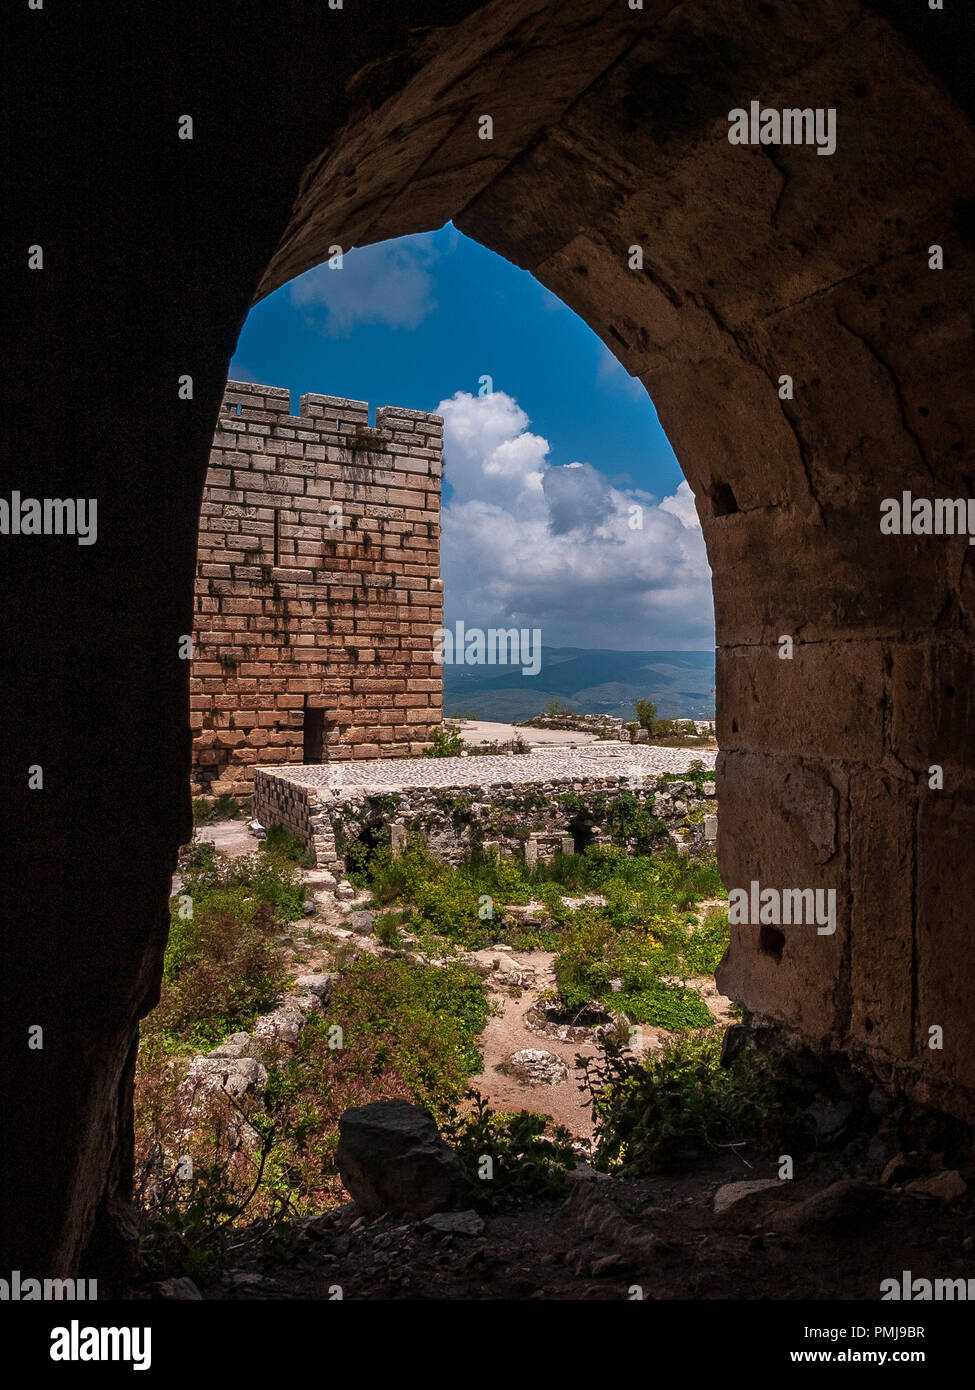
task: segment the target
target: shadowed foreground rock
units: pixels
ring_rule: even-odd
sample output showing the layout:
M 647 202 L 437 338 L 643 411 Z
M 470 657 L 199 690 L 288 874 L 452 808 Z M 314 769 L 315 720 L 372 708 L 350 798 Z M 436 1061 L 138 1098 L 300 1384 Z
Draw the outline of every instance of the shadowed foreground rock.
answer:
M 476 1194 L 456 1154 L 444 1143 L 429 1112 L 404 1101 L 383 1101 L 352 1109 L 342 1115 L 337 1160 L 342 1181 L 353 1199 L 368 1217 L 391 1213 L 426 1217 L 438 1212 L 469 1208 Z

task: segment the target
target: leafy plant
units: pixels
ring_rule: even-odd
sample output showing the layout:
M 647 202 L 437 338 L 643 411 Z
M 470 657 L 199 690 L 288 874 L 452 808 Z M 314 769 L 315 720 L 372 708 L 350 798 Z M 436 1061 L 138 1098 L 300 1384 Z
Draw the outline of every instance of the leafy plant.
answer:
M 423 757 L 450 757 L 459 756 L 464 746 L 463 739 L 459 731 L 451 726 L 445 726 L 441 728 L 435 728 L 431 731 L 430 738 L 431 747 L 423 750 Z
M 464 1098 L 473 1101 L 473 1107 L 463 1115 L 452 1109 L 441 1122 L 442 1135 L 455 1150 L 474 1179 L 483 1179 L 485 1158 L 491 1161 L 491 1182 L 482 1184 L 490 1193 L 515 1191 L 523 1195 L 558 1197 L 564 1195 L 566 1187 L 565 1174 L 577 1162 L 570 1132 L 563 1126 L 552 1124 L 548 1117 L 524 1111 L 515 1113 L 493 1111 L 478 1090 L 467 1090 Z
M 196 1109 L 196 1088 L 185 1085 L 181 1063 L 171 1058 L 160 1038 L 143 1039 L 137 1056 L 134 1095 L 134 1200 L 141 1217 L 140 1258 L 143 1274 L 151 1280 L 184 1274 L 199 1278 L 217 1273 L 227 1262 L 229 1241 L 234 1225 L 249 1217 L 254 1200 L 271 1227 L 285 1214 L 285 1204 L 262 1193 L 275 1134 L 254 1097 L 235 1100 L 223 1091 L 208 1096 L 205 1108 Z
M 646 699 L 634 701 L 634 707 L 640 726 L 647 730 L 648 734 L 653 733 L 657 718 L 657 705 Z
M 476 1041 L 488 1018 L 488 1006 L 481 975 L 458 961 L 433 970 L 398 956 L 383 960 L 365 954 L 352 963 L 336 985 L 329 1004 L 328 1021 L 343 1026 L 343 1045 L 355 1045 L 367 1039 L 374 1050 L 374 1066 L 393 1068 L 409 1088 L 412 1097 L 438 1114 L 457 1101 L 468 1077 L 480 1070 L 483 1060 Z
M 279 824 L 272 824 L 267 829 L 262 848 L 265 852 L 275 854 L 303 867 L 313 867 L 315 857 L 306 850 L 302 836 L 296 832 L 290 832 Z
M 171 1047 L 211 1047 L 231 1032 L 248 1026 L 258 1014 L 270 1007 L 287 982 L 278 936 L 285 925 L 301 915 L 303 896 L 294 865 L 267 848 L 231 862 L 216 854 L 212 846 L 198 846 L 191 854 L 180 891 L 170 902 L 170 934 L 164 958 L 161 998 L 157 1007 L 142 1023 L 143 1036 L 165 1037 Z
M 728 910 L 712 910 L 701 925 L 689 935 L 687 946 L 683 954 L 683 965 L 687 977 L 713 975 L 728 946 L 730 937 Z
M 222 820 L 239 818 L 245 813 L 235 797 L 225 793 L 211 800 L 203 797 L 193 799 L 192 806 L 193 822 L 194 826 L 208 825 Z
M 136 1197 L 142 1212 L 144 1270 L 153 1278 L 176 1274 L 212 1275 L 226 1261 L 235 1228 L 250 1222 L 252 1241 L 270 1236 L 286 1216 L 317 1213 L 346 1199 L 335 1164 L 339 1118 L 348 1108 L 397 1097 L 426 1105 L 438 1116 L 454 1116 L 470 1075 L 482 1067 L 477 1041 L 490 1010 L 479 973 L 459 961 L 431 970 L 404 959 L 346 955 L 339 963 L 343 974 L 331 997 L 327 1015 L 314 1014 L 306 1024 L 293 1051 L 280 1044 L 266 1045 L 267 1083 L 263 1093 L 236 1099 L 217 1089 L 198 1106 L 199 1087 L 186 1083 L 184 1061 L 172 1056 L 164 1028 L 144 1031 L 137 1062 L 135 1097 Z M 189 968 L 189 956 L 183 959 L 180 976 Z M 337 1043 L 333 1025 L 342 1027 Z
M 557 699 L 553 699 L 547 703 L 542 712 L 544 716 L 555 717 L 569 716 L 573 715 L 575 711 L 570 703 Z
M 637 854 L 646 854 L 667 835 L 667 827 L 664 821 L 654 816 L 650 807 L 643 803 L 630 791 L 620 793 L 608 806 L 605 822 L 614 844 L 630 848 Z
M 554 927 L 563 927 L 569 919 L 570 913 L 564 902 L 560 885 L 552 880 L 542 884 L 537 891 L 538 898 L 544 905 L 549 915 L 549 919 Z
M 708 769 L 700 759 L 694 759 L 684 773 L 663 773 L 657 781 L 664 783 L 679 781 L 693 783 L 699 795 L 703 795 L 703 787 L 706 782 L 714 782 L 715 773 L 712 769 Z
M 679 1039 L 668 1045 L 661 1056 L 641 1059 L 626 1052 L 616 1040 L 603 1038 L 597 1056 L 576 1059 L 583 1070 L 595 1124 L 595 1165 L 604 1170 L 619 1167 L 639 1173 L 684 1167 L 717 1148 L 753 1146 L 756 1150 L 777 1152 L 802 1135 L 805 1123 L 790 1100 L 778 1065 L 771 1054 L 745 1050 L 728 1068 L 721 1068 L 719 1029 L 706 1035 Z
M 393 947 L 399 944 L 400 936 L 400 930 L 403 914 L 398 911 L 391 911 L 376 916 L 374 923 L 374 933 L 381 942 L 388 947 Z

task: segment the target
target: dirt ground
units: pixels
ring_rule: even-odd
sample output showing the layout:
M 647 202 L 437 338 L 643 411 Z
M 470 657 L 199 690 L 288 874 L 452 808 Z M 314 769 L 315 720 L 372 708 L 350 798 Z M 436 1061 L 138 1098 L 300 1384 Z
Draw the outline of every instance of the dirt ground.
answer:
M 633 1181 L 596 1176 L 585 1170 L 571 1182 L 567 1199 L 500 1203 L 483 1208 L 484 1230 L 478 1235 L 442 1235 L 422 1223 L 391 1216 L 367 1223 L 353 1205 L 294 1226 L 289 1247 L 260 1251 L 202 1290 L 204 1298 L 329 1300 L 340 1287 L 344 1299 L 481 1300 L 879 1300 L 882 1280 L 892 1277 L 967 1278 L 973 1275 L 970 1195 L 950 1204 L 919 1199 L 869 1181 L 850 1180 L 842 1158 L 818 1161 L 797 1181 L 779 1183 L 716 1214 L 714 1196 L 726 1183 L 776 1177 L 772 1162 L 749 1169 L 738 1159 L 726 1156 L 699 1170 Z
M 487 1193 L 475 1203 L 483 1225 L 477 1234 L 443 1234 L 425 1223 L 391 1215 L 367 1222 L 352 1203 L 323 1216 L 291 1223 L 283 1237 L 271 1242 L 243 1233 L 235 1264 L 188 1296 L 232 1300 L 334 1300 L 413 1300 L 879 1300 L 883 1279 L 975 1279 L 972 1227 L 975 1160 L 969 1135 L 952 1151 L 926 1120 L 857 1102 L 843 1128 L 797 1162 L 794 1178 L 780 1181 L 777 1157 L 719 1148 L 683 1171 L 626 1179 L 599 1174 L 584 1164 L 569 1177 L 567 1197 L 514 1198 Z M 552 954 L 491 948 L 477 953 L 491 995 L 503 1008 L 483 1033 L 484 1071 L 471 1081 L 496 1108 L 537 1110 L 551 1115 L 583 1139 L 590 1133 L 573 1059 L 594 1047 L 540 1036 L 524 1020 L 539 991 L 551 985 Z M 338 904 L 292 928 L 295 973 L 319 967 L 335 939 L 357 940 L 362 949 L 382 950 L 376 939 L 349 930 Z M 512 1051 L 540 1047 L 567 1062 L 568 1078 L 553 1086 L 527 1086 L 495 1069 Z M 707 1002 L 718 1019 L 728 1020 L 727 1004 L 711 986 Z M 175 1286 L 143 1290 L 142 1297 L 187 1297 Z M 758 1179 L 768 1185 L 748 1195 L 724 1188 Z M 206 837 L 229 846 L 235 838 L 214 825 Z M 646 1046 L 658 1048 L 664 1035 L 647 1028 Z M 910 1188 L 917 1181 L 933 1184 L 930 1191 Z M 502 984 L 499 973 L 522 984 Z
M 532 1028 L 528 1017 L 540 994 L 555 987 L 554 953 L 538 950 L 521 952 L 504 945 L 492 945 L 466 957 L 483 970 L 487 994 L 502 1012 L 489 1018 L 480 1040 L 484 1061 L 483 1070 L 469 1081 L 494 1110 L 526 1110 L 545 1115 L 583 1141 L 592 1137 L 592 1115 L 581 1089 L 583 1069 L 576 1066 L 576 1058 L 596 1055 L 596 1035 L 563 1040 Z M 337 944 L 352 943 L 359 949 L 383 955 L 385 949 L 375 936 L 349 927 L 357 911 L 369 904 L 368 894 L 363 894 L 350 903 L 333 903 L 325 894 L 317 897 L 317 913 L 292 925 L 288 950 L 293 975 L 329 969 L 331 949 Z M 500 1070 L 516 1052 L 526 1049 L 542 1050 L 565 1063 L 568 1076 L 552 1083 L 533 1084 Z M 230 820 L 197 829 L 197 838 L 212 842 L 220 852 L 232 858 L 252 851 L 259 844 L 243 820 Z M 729 1000 L 718 994 L 712 978 L 687 981 L 700 992 L 717 1023 L 734 1022 Z M 659 1052 L 670 1035 L 666 1030 L 643 1026 L 643 1052 Z M 718 903 L 710 900 L 699 905 L 701 916 Z

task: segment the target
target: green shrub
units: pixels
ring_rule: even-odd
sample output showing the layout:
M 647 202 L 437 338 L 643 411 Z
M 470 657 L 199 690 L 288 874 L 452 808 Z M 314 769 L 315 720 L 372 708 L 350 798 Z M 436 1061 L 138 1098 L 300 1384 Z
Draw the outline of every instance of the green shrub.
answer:
M 606 899 L 606 906 L 580 909 L 582 923 L 603 919 L 616 935 L 638 932 L 642 960 L 660 951 L 665 938 L 680 928 L 669 944 L 687 949 L 688 935 L 680 915 L 702 898 L 724 895 L 713 854 L 682 856 L 672 849 L 658 856 L 630 856 L 620 846 L 590 846 L 583 855 L 557 855 L 553 864 L 539 863 L 530 875 L 519 857 L 497 853 L 469 855 L 459 867 L 448 866 L 436 858 L 420 839 L 412 839 L 395 862 L 386 852 L 371 859 L 366 881 L 378 906 L 396 906 L 409 916 L 410 928 L 418 933 L 432 932 L 471 950 L 503 940 L 520 949 L 561 949 L 568 945 L 563 931 L 575 917 L 564 904 L 562 889 L 600 892 Z M 550 924 L 542 930 L 525 928 L 503 914 L 504 903 L 526 903 L 533 895 L 546 906 Z M 696 966 L 719 949 L 720 929 L 714 926 L 699 941 L 693 969 L 686 968 L 673 950 L 665 973 L 683 975 L 711 973 Z M 481 918 L 483 898 L 492 900 L 492 917 Z M 700 1012 L 685 1000 L 695 1017 Z M 613 967 L 606 979 L 620 972 Z
M 218 1273 L 228 1262 L 228 1242 L 235 1225 L 259 1214 L 279 1218 L 283 1213 L 281 1204 L 264 1189 L 265 1165 L 272 1139 L 261 1123 L 259 1101 L 249 1096 L 237 1102 L 221 1092 L 209 1096 L 205 1107 L 193 1110 L 194 1094 L 182 1085 L 186 1065 L 170 1056 L 161 1037 L 142 1038 L 136 1062 L 134 1092 L 134 1199 L 140 1218 L 141 1233 L 139 1253 L 142 1273 L 148 1280 L 188 1274 L 198 1279 Z M 241 1143 L 241 1134 L 249 1135 L 252 1142 Z
M 410 929 L 420 934 L 432 932 L 472 949 L 478 949 L 500 938 L 502 918 L 500 910 L 505 893 L 503 889 L 519 893 L 520 870 L 516 861 L 508 857 L 503 860 L 491 856 L 478 865 L 472 857 L 462 867 L 452 867 L 436 859 L 419 839 L 409 840 L 402 854 L 394 861 L 388 856 L 372 861 L 369 885 L 376 903 L 383 906 L 396 904 L 408 913 Z M 494 901 L 494 915 L 489 919 L 480 917 L 481 898 L 486 895 Z
M 615 1010 L 625 1015 L 632 1024 L 644 1024 L 677 1033 L 714 1026 L 714 1017 L 701 997 L 689 987 L 665 983 L 648 973 L 647 983 L 642 986 L 624 983 L 623 989 L 613 996 Z
M 453 1110 L 441 1122 L 442 1136 L 456 1151 L 473 1179 L 489 1193 L 514 1191 L 527 1196 L 563 1196 L 566 1189 L 565 1174 L 577 1162 L 570 1132 L 563 1126 L 553 1125 L 547 1116 L 524 1111 L 515 1113 L 493 1111 L 478 1091 L 468 1090 L 464 1097 L 473 1101 L 473 1108 L 462 1115 Z M 489 1183 L 483 1180 L 485 1158 L 491 1159 L 491 1179 Z
M 398 911 L 391 911 L 376 916 L 374 923 L 374 933 L 381 942 L 388 947 L 393 947 L 399 944 L 400 934 L 400 927 L 402 923 L 402 913 Z
M 531 879 L 535 884 L 552 881 L 573 892 L 582 889 L 586 879 L 586 857 L 600 847 L 590 847 L 584 854 L 565 853 L 558 847 L 551 863 L 539 860 L 536 865 Z
M 302 836 L 296 832 L 292 833 L 279 824 L 272 824 L 267 828 L 266 835 L 261 847 L 263 852 L 273 854 L 297 864 L 302 867 L 314 867 L 314 856 L 305 847 Z
M 619 947 L 619 937 L 611 922 L 596 907 L 583 907 L 575 913 L 563 947 L 554 963 L 554 972 L 562 1003 L 566 1009 L 575 1009 L 611 993 L 610 981 L 616 973 L 614 968 Z
M 488 894 L 497 904 L 512 903 L 527 903 L 532 896 L 531 883 L 526 873 L 523 861 L 513 856 L 494 851 L 480 856 L 468 856 L 459 868 L 459 876 L 479 895 Z
M 713 782 L 715 778 L 715 773 L 713 769 L 708 769 L 700 759 L 693 760 L 685 773 L 662 773 L 658 781 L 664 783 L 677 781 L 692 782 L 699 795 L 703 795 L 703 787 L 706 782 Z
M 267 1232 L 288 1215 L 317 1213 L 346 1199 L 335 1165 L 339 1118 L 347 1109 L 380 1100 L 405 1099 L 428 1106 L 436 1116 L 452 1120 L 469 1078 L 483 1065 L 477 1042 L 489 1010 L 480 974 L 459 962 L 431 970 L 398 957 L 384 960 L 369 955 L 345 961 L 327 1013 L 311 1016 L 293 1050 L 269 1045 L 268 1081 L 263 1095 L 234 1099 L 216 1092 L 198 1112 L 181 1083 L 186 1066 L 170 1056 L 162 1035 L 142 1038 L 135 1087 L 136 1196 L 143 1213 L 143 1259 L 153 1278 L 179 1273 L 211 1273 L 225 1262 L 235 1227 L 261 1219 Z M 192 1157 L 192 1178 L 184 1181 L 177 1172 L 181 1156 Z
M 708 851 L 697 855 L 682 855 L 672 848 L 652 856 L 629 855 L 619 846 L 594 845 L 589 847 L 584 857 L 584 886 L 591 891 L 602 892 L 614 881 L 647 895 L 647 904 L 654 903 L 659 911 L 684 910 L 702 898 L 726 896 L 713 852 Z
M 543 882 L 537 890 L 537 897 L 544 905 L 548 912 L 551 923 L 554 927 L 563 927 L 570 918 L 570 911 L 564 903 L 560 885 L 554 881 Z
M 222 820 L 239 818 L 245 813 L 236 798 L 228 794 L 222 794 L 212 800 L 202 797 L 193 799 L 192 806 L 193 824 L 197 826 L 211 824 Z
M 433 729 L 430 736 L 431 747 L 423 750 L 423 757 L 450 757 L 459 756 L 463 748 L 464 744 L 460 731 L 450 726 Z
M 712 976 L 728 946 L 730 938 L 728 910 L 712 910 L 705 919 L 689 936 L 687 946 L 683 954 L 683 966 L 686 977 L 707 975 Z
M 614 845 L 632 847 L 636 854 L 647 854 L 668 834 L 665 822 L 654 815 L 650 807 L 643 803 L 631 792 L 626 791 L 619 794 L 609 805 L 606 815 L 606 824 Z
M 275 938 L 279 925 L 269 904 L 262 902 L 243 904 L 231 893 L 214 890 L 201 905 L 195 905 L 193 919 L 179 918 L 177 909 L 173 911 L 170 939 L 164 959 L 164 974 L 159 1005 L 142 1023 L 143 1035 L 165 1037 L 171 1046 L 187 1045 L 204 1049 L 214 1046 L 230 1033 L 248 1027 L 260 1013 L 270 1008 L 287 982 L 279 944 Z
M 640 724 L 648 733 L 652 733 L 657 719 L 657 705 L 646 699 L 634 701 L 634 708 Z
M 450 877 L 416 884 L 408 895 L 414 909 L 411 924 L 419 930 L 429 930 L 447 937 L 460 939 L 469 942 L 484 936 L 489 940 L 492 934 L 478 916 L 479 895 L 472 889 Z
M 706 1035 L 681 1039 L 668 1045 L 661 1056 L 641 1059 L 628 1054 L 612 1039 L 602 1040 L 598 1057 L 576 1059 L 584 1070 L 595 1126 L 596 1166 L 604 1170 L 617 1167 L 639 1172 L 683 1167 L 719 1148 L 726 1152 L 730 1145 L 752 1145 L 758 1150 L 775 1152 L 803 1132 L 794 1107 L 789 1103 L 777 1064 L 770 1054 L 744 1051 L 729 1068 L 721 1068 L 719 1030 Z
M 366 883 L 376 904 L 387 905 L 395 902 L 403 895 L 411 870 L 411 865 L 417 861 L 417 872 L 422 864 L 429 863 L 430 872 L 434 873 L 441 866 L 428 853 L 422 841 L 411 839 L 399 857 L 393 860 L 390 849 L 384 847 L 369 859 Z
M 216 846 L 209 840 L 198 840 L 191 843 L 187 848 L 181 862 L 184 866 L 184 880 L 188 882 L 191 877 L 195 877 L 198 882 L 211 881 L 216 882 L 218 875 L 218 863 Z
M 628 859 L 620 852 L 594 846 L 586 854 L 607 906 L 586 905 L 572 914 L 553 967 L 563 1007 L 570 1011 L 595 1000 L 632 1021 L 679 1032 L 712 1026 L 714 1017 L 696 991 L 679 982 L 692 977 L 712 974 L 729 941 L 727 912 L 712 913 L 700 927 L 686 908 L 703 895 L 701 887 L 713 887 L 711 863 L 675 855 L 652 859 Z
M 230 861 L 216 854 L 212 846 L 193 846 L 180 891 L 170 902 L 170 932 L 163 964 L 163 979 L 160 1002 L 142 1024 L 143 1036 L 165 1037 L 172 1047 L 212 1047 L 231 1032 L 248 1027 L 258 1014 L 270 1008 L 286 982 L 280 944 L 276 938 L 286 924 L 302 915 L 302 895 L 295 866 L 275 853 L 264 850 Z
M 358 836 L 345 842 L 342 849 L 345 865 L 346 875 L 350 883 L 357 888 L 363 888 L 369 885 L 374 860 L 379 852 L 379 847 Z
M 476 1041 L 488 1018 L 488 1005 L 480 974 L 456 961 L 440 968 L 429 968 L 402 958 L 381 959 L 365 954 L 352 963 L 335 986 L 327 1015 L 328 1024 L 338 1023 L 343 1028 L 343 1046 L 357 1048 L 368 1043 L 377 1068 L 391 1067 L 403 1080 L 413 1098 L 437 1114 L 447 1110 L 461 1097 L 467 1078 L 481 1069 L 483 1060 Z

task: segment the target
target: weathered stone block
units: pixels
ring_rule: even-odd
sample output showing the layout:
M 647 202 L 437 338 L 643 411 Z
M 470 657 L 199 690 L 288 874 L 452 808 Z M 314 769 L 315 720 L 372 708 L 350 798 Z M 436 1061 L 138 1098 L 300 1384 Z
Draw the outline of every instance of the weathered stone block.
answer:
M 292 760 L 302 755 L 301 711 L 307 703 L 321 709 L 321 748 L 313 742 L 311 756 L 373 757 L 381 744 L 389 757 L 410 751 L 394 727 L 414 724 L 421 740 L 440 717 L 442 672 L 425 660 L 420 668 L 393 660 L 420 616 L 428 620 L 430 634 L 442 619 L 442 584 L 430 603 L 430 584 L 438 583 L 437 542 L 429 521 L 439 519 L 439 477 L 428 476 L 431 464 L 439 464 L 442 421 L 425 413 L 381 407 L 375 431 L 367 428 L 367 403 L 317 394 L 302 396 L 300 417 L 288 415 L 288 391 L 230 383 L 205 494 L 199 534 L 195 679 L 210 677 L 209 695 L 239 697 L 250 680 L 258 722 L 269 730 L 263 745 Z M 194 783 L 205 790 L 235 777 L 247 790 L 255 741 L 242 730 L 213 742 L 209 706 L 200 706 L 194 728 Z M 405 562 L 403 539 L 421 541 L 423 549 Z M 423 683 L 408 689 L 407 676 L 421 673 Z M 341 734 L 354 717 L 354 734 Z

